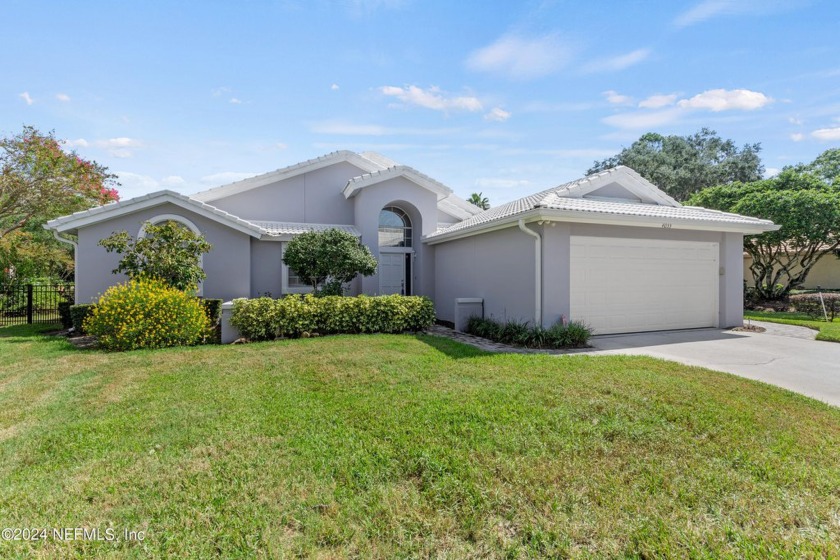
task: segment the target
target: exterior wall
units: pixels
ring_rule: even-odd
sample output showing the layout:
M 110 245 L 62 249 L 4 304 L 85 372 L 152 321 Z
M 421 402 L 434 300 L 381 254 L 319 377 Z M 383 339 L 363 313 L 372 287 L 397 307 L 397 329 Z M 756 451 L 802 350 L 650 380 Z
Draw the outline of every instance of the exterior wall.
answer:
M 228 299 L 250 296 L 250 236 L 171 204 L 165 203 L 80 229 L 76 279 L 76 303 L 94 302 L 109 287 L 125 280 L 125 276 L 111 274 L 119 262 L 119 255 L 108 253 L 97 242 L 117 231 L 125 230 L 135 238 L 145 221 L 162 214 L 171 214 L 182 216 L 194 223 L 213 246 L 212 250 L 203 256 L 203 264 L 207 277 L 203 285 L 203 296 L 210 298 Z
M 455 240 L 435 245 L 435 302 L 438 319 L 454 322 L 455 298 L 484 298 L 484 316 L 504 320 L 514 319 L 533 322 L 535 309 L 535 261 L 534 238 L 515 227 L 505 229 Z
M 438 211 L 436 194 L 402 177 L 396 177 L 389 180 L 363 188 L 353 198 L 355 209 L 355 225 L 362 235 L 361 241 L 370 248 L 375 257 L 379 260 L 378 227 L 380 211 L 386 206 L 396 206 L 402 208 L 409 216 L 412 221 L 414 258 L 412 275 L 413 295 L 423 295 L 434 298 L 435 294 L 434 258 L 435 248 L 421 242 L 422 236 L 433 233 L 437 226 Z M 361 292 L 372 295 L 379 293 L 379 273 L 361 280 Z
M 840 289 L 840 259 L 831 254 L 825 256 L 816 263 L 809 274 L 803 286 L 806 289 L 816 289 L 818 286 L 824 289 Z M 749 268 L 752 263 L 752 259 L 747 255 L 743 255 L 743 261 L 744 277 L 750 286 L 754 285 L 752 274 Z
M 360 169 L 346 162 L 343 162 L 227 197 L 209 202 L 211 205 L 247 220 L 281 221 L 303 223 L 354 224 L 354 201 L 345 199 L 343 190 L 348 180 L 363 173 Z

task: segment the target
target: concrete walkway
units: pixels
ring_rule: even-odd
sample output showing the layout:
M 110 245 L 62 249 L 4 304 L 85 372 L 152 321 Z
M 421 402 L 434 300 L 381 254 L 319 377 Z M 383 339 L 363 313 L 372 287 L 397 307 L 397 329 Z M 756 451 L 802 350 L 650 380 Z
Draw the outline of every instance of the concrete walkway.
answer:
M 752 324 L 767 329 L 762 333 L 713 329 L 702 329 L 621 335 L 595 336 L 590 342 L 593 348 L 570 350 L 532 350 L 509 346 L 437 326 L 429 330 L 431 334 L 443 336 L 492 352 L 519 353 L 609 355 L 645 355 L 730 373 L 782 387 L 840 407 L 840 343 L 815 341 L 816 331 L 804 327 L 752 321 Z

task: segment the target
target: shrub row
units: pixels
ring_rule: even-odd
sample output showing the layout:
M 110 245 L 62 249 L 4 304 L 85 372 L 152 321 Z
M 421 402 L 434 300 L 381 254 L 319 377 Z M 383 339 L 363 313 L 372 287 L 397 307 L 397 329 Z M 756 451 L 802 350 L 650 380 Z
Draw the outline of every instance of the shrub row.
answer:
M 582 322 L 572 321 L 565 325 L 560 321 L 548 328 L 537 326 L 531 326 L 526 322 L 514 321 L 501 322 L 493 319 L 474 316 L 468 320 L 465 332 L 497 342 L 531 348 L 573 348 L 586 346 L 592 334 L 592 330 Z
M 121 351 L 145 348 L 158 348 L 193 345 L 203 341 L 208 334 L 210 325 L 204 306 L 196 298 L 155 279 L 138 278 L 109 288 L 83 323 L 84 330 L 97 338 L 100 346 L 107 350 Z
M 234 300 L 231 322 L 245 338 L 253 341 L 274 339 L 280 337 L 298 337 L 308 333 L 330 334 L 349 333 L 395 333 L 424 330 L 434 323 L 435 313 L 432 301 L 425 297 L 392 295 L 371 297 L 367 296 L 348 297 L 334 296 L 315 297 L 308 295 L 290 295 L 280 299 L 262 298 Z
M 836 316 L 840 315 L 840 293 L 832 292 L 822 294 L 822 302 L 818 293 L 805 293 L 790 296 L 790 302 L 795 311 L 806 314 L 817 319 L 824 319 L 823 306 L 824 302 L 826 313 L 832 322 Z
M 84 323 L 88 316 L 92 314 L 97 304 L 77 304 L 71 306 L 69 310 L 72 326 L 78 334 L 84 334 Z

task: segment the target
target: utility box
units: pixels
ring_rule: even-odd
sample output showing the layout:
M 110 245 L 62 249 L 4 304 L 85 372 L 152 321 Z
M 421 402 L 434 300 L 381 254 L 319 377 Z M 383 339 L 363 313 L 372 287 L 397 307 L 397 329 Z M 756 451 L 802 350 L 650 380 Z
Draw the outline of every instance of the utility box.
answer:
M 455 303 L 454 323 L 456 331 L 464 332 L 468 321 L 470 317 L 475 316 L 483 318 L 484 314 L 483 298 L 456 298 Z

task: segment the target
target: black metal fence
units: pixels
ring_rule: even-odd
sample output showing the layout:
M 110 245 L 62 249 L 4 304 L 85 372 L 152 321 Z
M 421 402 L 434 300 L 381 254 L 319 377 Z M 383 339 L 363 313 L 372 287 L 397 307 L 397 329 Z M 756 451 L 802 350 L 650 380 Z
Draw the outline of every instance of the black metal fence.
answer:
M 18 284 L 4 285 L 0 284 L 0 326 L 40 323 L 53 323 L 59 321 L 58 303 L 66 301 L 73 302 L 74 294 L 74 284 Z

